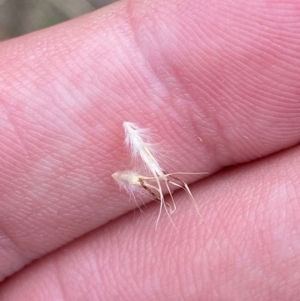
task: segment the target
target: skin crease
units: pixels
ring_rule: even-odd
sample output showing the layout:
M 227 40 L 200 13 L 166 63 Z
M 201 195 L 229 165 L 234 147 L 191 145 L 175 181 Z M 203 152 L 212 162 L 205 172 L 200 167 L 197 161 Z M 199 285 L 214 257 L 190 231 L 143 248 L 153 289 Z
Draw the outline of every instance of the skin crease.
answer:
M 296 300 L 299 294 L 299 274 L 296 268 L 300 264 L 298 187 L 300 106 L 300 87 L 298 79 L 300 74 L 300 6 L 298 1 L 174 1 L 123 1 L 73 21 L 0 44 L 0 95 L 1 130 L 0 135 L 1 164 L 0 181 L 0 276 L 3 281 L 0 287 L 0 300 L 272 300 Z M 183 192 L 176 194 L 178 211 L 172 216 L 177 232 L 164 214 L 156 232 L 157 203 L 143 208 L 143 217 L 138 210 L 129 213 L 136 205 L 128 200 L 128 196 L 117 188 L 111 177 L 112 172 L 130 167 L 130 158 L 124 146 L 123 120 L 134 122 L 153 131 L 153 139 L 162 153 L 163 167 L 168 171 L 207 171 L 212 175 L 203 181 L 196 175 L 187 178 L 206 222 L 212 232 L 211 236 L 193 209 L 191 202 Z M 213 239 L 217 240 L 227 260 L 222 257 Z M 218 170 L 238 163 L 242 166 L 224 169 L 215 175 Z

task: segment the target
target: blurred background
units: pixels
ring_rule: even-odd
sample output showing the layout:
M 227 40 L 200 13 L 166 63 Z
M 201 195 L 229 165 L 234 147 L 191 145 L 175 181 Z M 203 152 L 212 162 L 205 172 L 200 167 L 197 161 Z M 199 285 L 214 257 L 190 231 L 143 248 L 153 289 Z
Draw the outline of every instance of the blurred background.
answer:
M 76 17 L 83 14 L 87 13 L 116 1 L 117 0 L 0 0 L 0 41 L 15 37 L 62 22 Z

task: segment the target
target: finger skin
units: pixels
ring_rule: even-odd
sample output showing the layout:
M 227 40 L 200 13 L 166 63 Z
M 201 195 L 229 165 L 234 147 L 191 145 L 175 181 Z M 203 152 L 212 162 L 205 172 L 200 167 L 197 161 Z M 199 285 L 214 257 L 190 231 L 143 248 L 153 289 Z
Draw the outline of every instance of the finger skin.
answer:
M 8 301 L 29 300 L 146 300 L 186 300 L 190 301 L 203 300 L 254 300 L 271 301 L 296 300 L 299 294 L 299 285 L 300 244 L 298 238 L 300 234 L 300 228 L 298 215 L 300 191 L 299 183 L 300 147 L 253 163 L 224 171 L 200 183 L 196 183 L 192 188 L 206 222 L 213 232 L 210 236 L 195 212 L 187 195 L 180 192 L 175 195 L 179 209 L 172 216 L 176 230 L 164 213 L 156 231 L 155 224 L 159 206 L 147 206 L 143 215 L 136 213 L 131 213 L 108 224 L 93 233 L 81 238 L 22 271 L 3 284 L 0 296 Z M 225 257 L 224 259 L 212 238 L 218 242 Z
M 87 232 L 132 209 L 136 205 L 128 202 L 128 196 L 120 192 L 110 177 L 113 172 L 130 166 L 129 156 L 123 146 L 122 121 L 127 120 L 153 130 L 153 137 L 163 152 L 163 168 L 169 171 L 207 171 L 211 173 L 225 166 L 252 160 L 299 143 L 300 107 L 299 97 L 300 53 L 300 9 L 297 1 L 286 1 L 282 3 L 259 1 L 217 1 L 210 3 L 173 0 L 164 5 L 159 1 L 124 1 L 94 13 L 61 25 L 1 44 L 0 95 L 1 132 L 0 217 L 0 279 L 11 274 L 29 262 Z

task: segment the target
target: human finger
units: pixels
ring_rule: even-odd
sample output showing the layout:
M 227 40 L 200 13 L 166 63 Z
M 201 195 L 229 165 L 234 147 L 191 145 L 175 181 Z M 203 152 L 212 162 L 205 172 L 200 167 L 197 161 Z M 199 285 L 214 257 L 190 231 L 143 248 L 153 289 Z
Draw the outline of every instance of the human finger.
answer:
M 32 300 L 143 300 L 233 300 L 261 300 L 296 300 L 299 293 L 299 284 L 300 245 L 298 241 L 300 230 L 298 219 L 300 190 L 298 169 L 300 164 L 299 154 L 300 148 L 298 147 L 253 163 L 225 170 L 193 186 L 193 191 L 205 220 L 212 233 L 209 233 L 199 217 L 191 207 L 190 199 L 183 193 L 175 193 L 179 209 L 172 215 L 173 225 L 167 215 L 163 215 L 156 230 L 155 222 L 159 207 L 154 205 L 143 208 L 144 215 L 132 212 L 110 223 L 48 256 L 34 263 L 4 283 L 0 291 L 0 299 L 5 297 L 5 301 Z
M 32 260 L 103 224 L 133 208 L 133 204 L 128 203 L 126 195 L 119 193 L 111 178 L 112 172 L 129 166 L 130 162 L 124 151 L 121 125 L 124 120 L 134 121 L 144 127 L 151 127 L 164 153 L 172 155 L 165 156 L 163 167 L 169 171 L 215 171 L 225 166 L 250 160 L 296 144 L 299 140 L 299 67 L 299 40 L 298 36 L 299 12 L 292 2 L 270 8 L 262 1 L 229 3 L 222 1 L 204 5 L 197 2 L 185 2 L 173 1 L 162 7 L 160 2 L 124 2 L 53 28 L 1 44 L 1 111 L 2 117 L 1 146 L 1 243 L 0 270 L 3 278 L 17 270 Z

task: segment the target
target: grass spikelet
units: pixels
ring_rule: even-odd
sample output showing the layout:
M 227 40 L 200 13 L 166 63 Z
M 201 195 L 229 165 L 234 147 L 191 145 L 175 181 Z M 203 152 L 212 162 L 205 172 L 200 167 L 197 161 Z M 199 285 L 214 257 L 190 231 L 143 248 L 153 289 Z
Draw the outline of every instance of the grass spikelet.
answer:
M 180 172 L 168 173 L 160 166 L 154 154 L 155 154 L 153 144 L 150 143 L 149 139 L 149 131 L 138 127 L 135 123 L 129 122 L 124 122 L 123 125 L 125 132 L 125 142 L 130 150 L 133 159 L 138 160 L 143 164 L 150 175 L 148 176 L 142 175 L 138 172 L 133 170 L 116 171 L 112 176 L 119 184 L 123 188 L 131 195 L 135 194 L 137 188 L 142 189 L 151 195 L 152 197 L 160 202 L 160 207 L 158 217 L 156 223 L 156 227 L 161 216 L 163 207 L 165 209 L 172 223 L 173 223 L 170 215 L 176 211 L 176 204 L 172 193 L 174 189 L 179 188 L 183 189 L 188 194 L 194 205 L 198 214 L 209 233 L 212 234 L 210 229 L 205 222 L 200 212 L 195 199 L 187 183 L 180 178 L 180 175 L 189 174 L 208 174 L 207 172 L 197 173 Z M 169 193 L 171 200 L 171 204 L 165 201 L 164 193 Z M 221 252 L 222 256 L 226 259 L 217 241 L 214 239 L 215 244 L 217 245 Z

